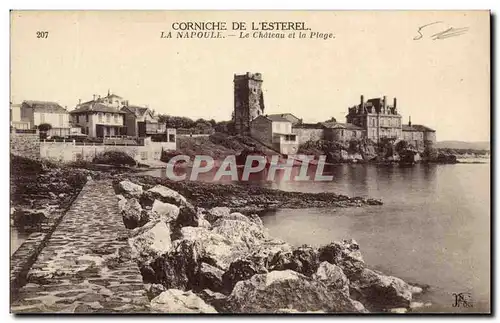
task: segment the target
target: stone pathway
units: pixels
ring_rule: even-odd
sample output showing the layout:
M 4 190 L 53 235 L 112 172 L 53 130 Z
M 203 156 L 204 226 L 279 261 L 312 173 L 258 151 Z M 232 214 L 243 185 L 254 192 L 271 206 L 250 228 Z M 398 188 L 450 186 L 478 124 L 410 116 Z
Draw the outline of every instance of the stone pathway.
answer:
M 137 264 L 130 257 L 130 249 L 127 239 L 127 230 L 118 211 L 117 199 L 110 181 L 91 181 L 87 183 L 78 197 L 65 215 L 28 273 L 27 284 L 19 290 L 18 296 L 11 305 L 11 312 L 16 313 L 82 313 L 97 312 L 102 313 L 125 312 L 141 313 L 149 311 L 149 303 Z

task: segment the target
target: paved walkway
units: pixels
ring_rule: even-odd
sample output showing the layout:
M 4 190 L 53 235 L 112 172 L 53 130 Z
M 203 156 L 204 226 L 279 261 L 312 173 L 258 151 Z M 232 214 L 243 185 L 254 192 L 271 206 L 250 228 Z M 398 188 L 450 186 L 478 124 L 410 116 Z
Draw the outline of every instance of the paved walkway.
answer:
M 52 235 L 29 272 L 26 285 L 20 289 L 18 296 L 11 306 L 11 311 L 15 313 L 36 312 L 50 313 L 79 312 L 83 313 L 94 312 L 108 313 L 115 312 L 147 312 L 149 304 L 137 264 L 130 257 L 130 248 L 127 241 L 127 230 L 118 211 L 117 200 L 110 181 L 89 181 L 85 186 Z

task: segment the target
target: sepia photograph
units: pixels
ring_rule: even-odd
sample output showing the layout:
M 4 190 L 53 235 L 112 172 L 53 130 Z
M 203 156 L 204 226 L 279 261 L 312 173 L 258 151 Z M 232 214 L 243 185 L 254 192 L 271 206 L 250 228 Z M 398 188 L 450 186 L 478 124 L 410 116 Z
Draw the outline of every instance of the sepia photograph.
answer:
M 491 14 L 489 10 L 347 11 L 54 10 L 10 10 L 10 306 L 11 314 L 182 314 L 371 315 L 492 314 L 491 127 Z

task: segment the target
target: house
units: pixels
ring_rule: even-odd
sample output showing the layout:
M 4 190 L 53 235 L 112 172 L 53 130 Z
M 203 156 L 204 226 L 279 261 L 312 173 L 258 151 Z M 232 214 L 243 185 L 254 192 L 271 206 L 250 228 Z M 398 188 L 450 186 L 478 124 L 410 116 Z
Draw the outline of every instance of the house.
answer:
M 144 107 L 132 105 L 121 107 L 121 111 L 125 113 L 124 117 L 125 119 L 126 135 L 130 136 L 139 137 L 144 137 L 148 135 L 158 134 L 162 134 L 166 132 L 166 126 L 164 123 L 160 123 L 158 119 L 148 107 Z
M 68 111 L 57 103 L 56 102 L 42 101 L 33 101 L 23 101 L 20 108 L 20 117 L 21 121 L 29 123 L 30 127 L 37 127 L 41 124 L 50 124 L 54 130 L 62 128 L 68 129 L 70 127 Z
M 321 123 L 302 123 L 292 124 L 292 132 L 296 134 L 298 138 L 298 142 L 302 144 L 308 141 L 313 141 L 324 140 L 325 126 Z
M 358 126 L 348 123 L 325 122 L 321 124 L 325 127 L 324 129 L 324 139 L 331 141 L 345 141 L 343 142 L 349 141 L 352 139 L 360 139 L 365 137 L 365 133 L 364 129 Z
M 426 146 L 434 146 L 436 139 L 436 131 L 430 128 L 423 125 L 415 124 L 412 125 L 411 118 L 408 124 L 402 126 L 403 139 L 419 151 L 423 151 Z
M 267 116 L 274 117 L 274 116 L 284 118 L 288 120 L 292 123 L 292 126 L 295 126 L 302 123 L 302 119 L 301 119 L 290 113 L 284 113 L 280 114 L 270 114 Z
M 10 124 L 12 128 L 22 130 L 26 130 L 31 129 L 30 122 L 21 119 L 21 108 L 22 104 L 14 104 L 10 103 Z
M 377 143 L 381 138 L 398 139 L 402 138 L 401 117 L 397 109 L 397 98 L 394 98 L 392 105 L 389 106 L 386 95 L 381 98 L 374 98 L 364 101 L 364 96 L 360 95 L 360 104 L 359 104 L 348 109 L 348 114 L 346 118 L 347 123 L 355 125 L 362 128 L 366 131 L 366 137 Z
M 125 113 L 119 108 L 119 104 L 128 103 L 119 96 L 107 94 L 109 95 L 101 99 L 99 96 L 96 100 L 95 95 L 93 100 L 79 104 L 74 110 L 70 111 L 72 124 L 82 127 L 82 132 L 90 137 L 104 137 L 125 135 L 126 133 L 124 120 Z
M 279 115 L 260 115 L 251 121 L 250 126 L 250 133 L 252 137 L 258 140 L 262 143 L 283 154 L 296 154 L 298 150 L 298 142 L 297 135 L 292 132 L 292 122 L 289 120 Z

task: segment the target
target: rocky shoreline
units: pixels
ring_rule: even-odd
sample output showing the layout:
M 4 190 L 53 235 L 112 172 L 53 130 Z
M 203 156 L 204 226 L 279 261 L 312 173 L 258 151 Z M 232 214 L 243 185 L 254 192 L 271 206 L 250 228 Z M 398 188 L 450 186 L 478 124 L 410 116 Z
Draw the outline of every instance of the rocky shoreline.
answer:
M 195 183 L 169 183 L 165 180 L 137 175 L 129 180 L 115 179 L 114 185 L 117 195 L 117 201 L 125 225 L 129 230 L 128 241 L 132 251 L 131 257 L 137 261 L 146 287 L 152 312 L 167 313 L 336 313 L 405 312 L 415 305 L 412 301 L 413 295 L 423 292 L 420 287 L 412 286 L 398 278 L 385 275 L 368 267 L 363 260 L 358 244 L 353 240 L 334 242 L 318 248 L 307 246 L 295 247 L 270 236 L 258 216 L 249 212 L 245 214 L 235 212 L 228 196 L 210 198 L 216 188 L 203 184 L 204 192 L 194 192 L 192 188 L 202 188 Z M 345 206 L 358 203 L 348 198 L 320 195 L 315 201 L 328 203 L 329 199 L 346 202 Z M 247 203 L 254 203 L 249 192 Z M 238 189 L 227 185 L 227 191 Z
M 344 207 L 356 207 L 368 205 L 383 205 L 382 201 L 375 199 L 359 197 L 350 197 L 333 193 L 313 193 L 291 192 L 260 187 L 256 185 L 224 184 L 189 181 L 173 181 L 168 179 L 151 176 L 129 175 L 117 175 L 115 181 L 122 180 L 129 180 L 135 182 L 139 182 L 147 189 L 160 185 L 166 186 L 178 192 L 196 205 L 203 208 L 222 207 L 229 207 L 233 212 L 250 213 L 257 213 L 261 211 L 270 210 L 281 208 L 290 208 L 294 209 L 303 208 Z

